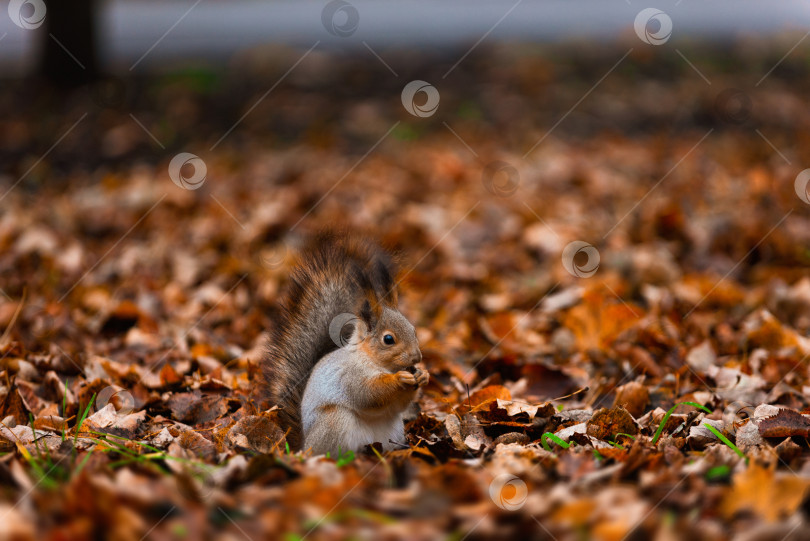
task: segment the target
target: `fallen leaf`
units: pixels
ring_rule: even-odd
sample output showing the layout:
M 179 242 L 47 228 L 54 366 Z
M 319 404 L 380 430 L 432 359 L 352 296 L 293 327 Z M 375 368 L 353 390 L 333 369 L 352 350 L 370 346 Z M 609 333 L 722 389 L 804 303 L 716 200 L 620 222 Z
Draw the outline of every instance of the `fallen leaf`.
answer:
M 488 402 L 500 399 L 503 400 L 511 400 L 511 394 L 508 389 L 500 385 L 490 385 L 471 394 L 468 401 L 465 401 L 464 405 L 471 405 L 473 409 L 477 408 Z
M 596 411 L 587 423 L 587 434 L 597 439 L 607 441 L 612 441 L 617 434 L 621 433 L 633 435 L 637 434 L 639 429 L 635 421 L 628 411 L 620 406 L 609 409 L 605 408 Z
M 646 386 L 640 382 L 633 381 L 616 388 L 616 395 L 613 406 L 615 407 L 620 406 L 624 407 L 632 416 L 637 418 L 644 414 L 646 408 L 649 403 L 649 392 Z
M 222 396 L 208 394 L 204 395 L 198 391 L 190 393 L 176 393 L 172 394 L 168 401 L 168 406 L 172 412 L 172 417 L 177 420 L 185 423 L 196 424 L 204 423 L 218 418 L 224 414 L 227 410 L 226 402 Z
M 735 474 L 733 478 L 733 486 L 728 490 L 721 503 L 721 509 L 727 518 L 732 519 L 738 513 L 742 511 L 751 512 L 770 522 L 774 522 L 792 515 L 796 511 L 803 500 L 808 487 L 810 480 L 788 473 L 776 472 L 772 469 L 752 462 L 748 468 Z
M 272 412 L 271 414 L 252 416 L 248 416 L 238 421 L 229 431 L 227 436 L 231 445 L 256 452 L 266 454 L 280 447 L 284 449 L 285 433 L 279 426 L 276 414 Z
M 810 433 L 810 419 L 794 410 L 788 409 L 781 409 L 775 416 L 762 419 L 759 423 L 759 432 L 762 437 L 769 438 L 767 437 L 781 438 L 795 436 L 807 437 Z

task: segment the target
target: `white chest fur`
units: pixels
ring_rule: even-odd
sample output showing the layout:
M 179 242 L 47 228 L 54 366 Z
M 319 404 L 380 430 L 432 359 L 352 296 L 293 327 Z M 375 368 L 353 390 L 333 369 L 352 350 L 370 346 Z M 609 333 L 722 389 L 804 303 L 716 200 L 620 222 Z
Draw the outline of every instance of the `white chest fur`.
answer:
M 304 441 L 304 449 L 311 449 L 314 454 L 334 453 L 350 450 L 356 451 L 371 443 L 378 442 L 387 450 L 395 446 L 390 442 L 404 442 L 404 429 L 401 409 L 394 407 L 371 410 L 364 410 L 357 407 L 350 388 L 383 372 L 368 361 L 358 360 L 357 354 L 349 346 L 335 351 L 321 359 L 316 365 L 308 380 L 302 400 L 301 407 Z

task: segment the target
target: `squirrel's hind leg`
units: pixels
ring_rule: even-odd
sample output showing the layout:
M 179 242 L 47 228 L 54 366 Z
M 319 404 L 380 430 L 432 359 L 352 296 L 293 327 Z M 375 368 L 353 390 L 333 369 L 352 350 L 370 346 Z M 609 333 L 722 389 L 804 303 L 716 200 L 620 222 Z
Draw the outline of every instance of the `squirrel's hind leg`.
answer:
M 401 449 L 408 446 L 404 430 L 404 424 L 401 416 L 397 416 L 391 424 L 385 441 L 382 441 L 383 449 L 387 451 Z
M 356 451 L 362 446 L 357 441 L 353 441 L 352 436 L 357 436 L 362 429 L 356 422 L 351 413 L 337 407 L 327 413 L 323 413 L 316 418 L 304 435 L 304 449 L 310 449 L 314 455 L 322 455 L 328 453 L 336 458 L 340 452 Z
M 341 452 L 357 451 L 372 443 L 377 442 L 381 443 L 384 450 L 388 451 L 402 448 L 403 445 L 407 446 L 404 430 L 404 425 L 401 415 L 374 421 L 359 418 L 350 410 L 338 406 L 334 406 L 314 419 L 308 430 L 304 434 L 305 440 L 304 449 L 311 449 L 314 455 L 320 455 L 328 453 L 335 457 Z

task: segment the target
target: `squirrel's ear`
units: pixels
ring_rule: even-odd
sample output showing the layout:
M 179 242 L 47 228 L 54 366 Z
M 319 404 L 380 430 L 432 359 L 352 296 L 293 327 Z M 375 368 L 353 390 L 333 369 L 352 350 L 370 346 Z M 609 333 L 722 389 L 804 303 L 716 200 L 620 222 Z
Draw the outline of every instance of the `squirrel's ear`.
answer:
M 365 324 L 369 332 L 373 330 L 382 313 L 382 308 L 377 299 L 374 285 L 372 280 L 367 273 L 362 270 L 358 265 L 354 265 L 351 270 L 355 281 L 361 292 L 363 301 L 359 309 L 359 313 L 360 317 Z
M 371 304 L 367 298 L 363 303 L 360 310 L 360 316 L 367 328 L 369 332 L 373 331 L 376 325 L 378 319 L 377 315 L 373 309 Z
M 396 306 L 398 302 L 397 295 L 397 288 L 390 271 L 389 267 L 383 261 L 379 260 L 376 263 L 376 273 L 379 279 L 382 297 L 381 300 L 390 306 Z

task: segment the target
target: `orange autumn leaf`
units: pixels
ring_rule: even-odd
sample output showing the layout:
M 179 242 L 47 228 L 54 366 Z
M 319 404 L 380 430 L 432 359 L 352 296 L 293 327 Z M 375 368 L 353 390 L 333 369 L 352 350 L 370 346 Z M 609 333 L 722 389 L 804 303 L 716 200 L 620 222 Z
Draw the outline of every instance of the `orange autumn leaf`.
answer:
M 771 468 L 752 463 L 748 468 L 736 474 L 733 479 L 733 485 L 726 494 L 721 505 L 721 510 L 729 518 L 733 518 L 738 512 L 750 512 L 770 522 L 774 522 L 792 515 L 799 507 L 810 484 L 808 480 L 798 476 L 781 472 L 776 472 Z
M 568 328 L 574 333 L 578 346 L 582 349 L 603 349 L 609 346 L 615 338 L 641 320 L 642 310 L 637 307 L 632 307 L 615 298 L 611 299 L 598 291 L 588 291 L 583 296 L 583 302 L 567 311 L 563 317 L 563 325 Z
M 471 394 L 468 400 L 463 404 L 466 406 L 470 406 L 475 409 L 487 403 L 498 399 L 505 400 L 511 400 L 511 394 L 508 389 L 500 385 L 490 385 Z
M 182 377 L 168 362 L 160 369 L 160 379 L 163 386 L 172 385 L 178 383 L 182 381 Z

